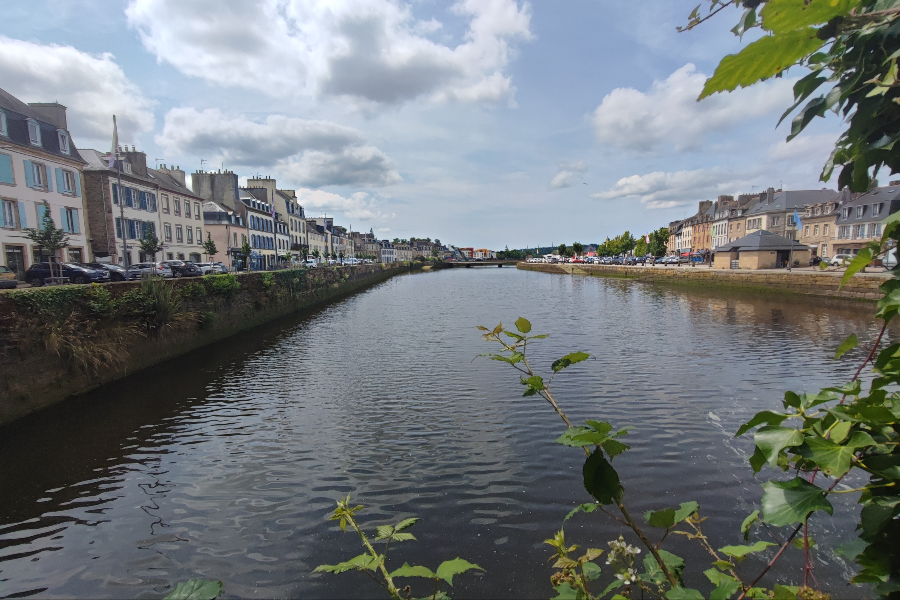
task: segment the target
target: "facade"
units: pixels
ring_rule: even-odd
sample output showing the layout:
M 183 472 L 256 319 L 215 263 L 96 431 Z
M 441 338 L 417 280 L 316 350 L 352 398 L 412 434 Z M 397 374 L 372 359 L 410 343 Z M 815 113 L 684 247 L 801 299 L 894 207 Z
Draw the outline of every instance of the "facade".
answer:
M 683 220 L 670 222 L 668 228 L 669 234 L 669 238 L 666 245 L 668 255 L 675 255 L 680 253 L 681 240 L 683 236 L 682 234 L 682 230 L 684 222 Z
M 759 201 L 759 195 L 753 194 L 742 194 L 735 200 L 733 196 L 720 196 L 715 206 L 712 224 L 712 249 L 717 248 L 744 236 L 743 225 L 745 221 L 743 217 L 747 211 Z
M 392 263 L 398 261 L 396 250 L 391 242 L 383 239 L 380 243 L 380 262 L 385 263 Z
M 821 190 L 777 191 L 770 187 L 765 193 L 760 195 L 760 201 L 746 213 L 744 233 L 748 234 L 761 230 L 765 230 L 780 236 L 797 239 L 801 236 L 794 221 L 794 212 L 804 214 L 806 206 L 825 203 L 837 200 L 838 192 L 826 189 Z
M 854 255 L 869 242 L 882 236 L 883 230 L 883 222 L 886 217 L 900 210 L 900 182 L 891 182 L 897 185 L 876 188 L 851 200 L 845 201 L 840 207 L 836 222 L 837 232 L 837 237 L 834 241 L 835 254 L 850 254 Z
M 247 236 L 251 247 L 250 270 L 274 269 L 277 263 L 276 222 L 273 203 L 269 202 L 267 190 L 263 188 L 240 188 L 239 193 L 239 198 L 246 210 Z
M 801 216 L 802 227 L 799 232 L 799 242 L 809 246 L 812 256 L 829 257 L 834 249 L 834 241 L 837 237 L 837 227 L 836 223 L 839 213 L 839 208 L 842 203 L 852 201 L 852 195 L 846 187 L 838 197 L 823 202 L 807 205 L 804 212 L 798 211 Z
M 395 248 L 396 252 L 397 260 L 401 262 L 407 262 L 413 260 L 414 256 L 414 252 L 411 245 L 407 244 L 395 244 Z
M 184 172 L 179 169 L 156 170 L 147 168 L 145 153 L 137 151 L 133 147 L 119 152 L 114 168 L 109 166 L 110 155 L 94 150 L 82 151 L 86 162 L 84 170 L 86 206 L 92 227 L 91 242 L 93 253 L 99 260 L 107 260 L 124 266 L 144 261 L 168 259 L 201 261 L 203 237 L 202 199 L 191 192 L 185 185 Z M 151 232 L 163 245 L 162 255 L 145 255 L 140 249 L 140 242 Z M 123 237 L 126 245 L 123 252 Z
M 409 243 L 412 248 L 414 257 L 417 256 L 428 258 L 432 256 L 432 251 L 435 245 L 430 242 L 423 240 L 413 240 Z
M 719 269 L 750 269 L 755 270 L 762 269 L 785 268 L 792 259 L 796 266 L 809 264 L 810 248 L 792 239 L 763 230 L 758 230 L 716 249 L 713 267 Z
M 206 201 L 203 205 L 204 228 L 215 244 L 218 251 L 217 255 L 210 258 L 210 260 L 223 262 L 228 267 L 235 270 L 245 270 L 246 266 L 244 258 L 240 251 L 247 238 L 247 228 L 240 214 L 217 203 Z
M 58 104 L 25 104 L 0 89 L 0 244 L 3 254 L 1 260 L 23 280 L 25 271 L 32 263 L 50 260 L 48 253 L 32 243 L 22 231 L 27 228 L 40 228 L 46 201 L 55 225 L 68 233 L 69 247 L 53 259 L 68 262 L 83 262 L 91 259 L 87 241 L 90 237 L 84 206 L 82 172 L 84 161 L 67 130 L 66 107 Z
M 308 253 L 308 247 L 305 212 L 299 202 L 294 189 L 277 190 L 276 180 L 269 177 L 264 178 L 249 178 L 247 182 L 247 188 L 259 188 L 267 190 L 267 200 L 274 204 L 276 222 L 282 222 L 284 227 L 276 226 L 276 242 L 278 255 L 282 257 L 290 251 L 292 261 L 298 261 L 304 259 Z
M 309 256 L 314 256 L 314 252 L 318 251 L 318 257 L 317 261 L 320 263 L 325 262 L 326 256 L 330 256 L 328 240 L 328 236 L 323 227 L 318 225 L 315 219 L 307 219 L 306 223 L 306 227 L 309 251 Z

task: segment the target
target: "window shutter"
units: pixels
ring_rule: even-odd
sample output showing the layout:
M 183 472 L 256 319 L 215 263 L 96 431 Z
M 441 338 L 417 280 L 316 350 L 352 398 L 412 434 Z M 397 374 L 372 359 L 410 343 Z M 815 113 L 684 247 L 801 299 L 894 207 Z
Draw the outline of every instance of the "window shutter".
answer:
M 0 154 L 0 182 L 11 184 L 15 183 L 11 156 Z
M 6 227 L 5 218 L 6 208 L 3 201 L 0 201 L 0 227 Z M 13 222 L 8 226 L 13 227 L 15 223 Z
M 79 211 L 78 209 L 71 209 L 73 217 L 73 234 L 80 234 Z
M 49 170 L 46 166 L 42 165 L 39 167 L 43 170 L 46 186 L 47 191 L 53 191 L 53 186 Z M 61 192 L 61 187 L 60 190 Z
M 63 169 L 59 168 L 55 168 L 55 173 L 57 185 L 57 189 L 61 192 L 65 190 Z
M 81 197 L 80 174 L 74 171 L 73 176 L 75 188 L 74 192 L 76 197 Z
M 18 201 L 18 209 L 20 221 L 20 225 L 23 230 L 28 227 L 26 214 L 25 203 L 24 201 Z
M 44 225 L 43 221 L 46 211 L 46 207 L 42 204 L 38 204 L 36 207 L 36 211 L 38 223 L 37 224 L 37 229 L 42 230 L 44 229 Z
M 24 162 L 26 181 L 26 186 L 34 188 L 35 186 L 33 167 L 33 163 L 29 160 L 25 160 Z
M 67 233 L 71 233 L 69 226 L 65 207 L 60 208 L 61 224 L 61 229 Z

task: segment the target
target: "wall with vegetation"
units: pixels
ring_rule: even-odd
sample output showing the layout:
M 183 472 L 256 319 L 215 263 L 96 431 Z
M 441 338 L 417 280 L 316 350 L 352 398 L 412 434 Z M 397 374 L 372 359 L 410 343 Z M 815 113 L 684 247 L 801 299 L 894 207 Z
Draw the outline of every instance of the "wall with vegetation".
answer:
M 580 264 L 520 263 L 516 266 L 520 269 L 557 273 L 606 276 L 676 284 L 771 291 L 815 296 L 864 300 L 878 300 L 884 295 L 879 287 L 890 275 L 855 276 L 840 289 L 842 272 L 746 272 L 716 269 L 710 269 L 707 265 L 695 267 L 648 267 Z
M 0 293 L 0 425 L 128 374 L 320 302 L 368 286 L 418 266 L 399 264 L 216 275 L 186 279 L 34 288 Z

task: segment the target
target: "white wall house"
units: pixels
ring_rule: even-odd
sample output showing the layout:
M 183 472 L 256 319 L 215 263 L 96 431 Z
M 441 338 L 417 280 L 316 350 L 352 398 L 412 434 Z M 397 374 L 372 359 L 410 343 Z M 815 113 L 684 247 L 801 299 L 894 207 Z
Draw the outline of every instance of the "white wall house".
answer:
M 66 121 L 66 107 L 56 104 L 26 104 L 0 89 L 0 246 L 2 250 L 0 261 L 16 272 L 20 280 L 24 280 L 25 271 L 32 263 L 49 260 L 49 254 L 31 242 L 22 231 L 27 228 L 39 228 L 47 204 L 56 227 L 69 233 L 69 247 L 56 258 L 68 262 L 81 262 L 90 260 L 87 246 L 88 234 L 82 196 L 83 182 L 81 173 L 84 162 L 69 134 Z

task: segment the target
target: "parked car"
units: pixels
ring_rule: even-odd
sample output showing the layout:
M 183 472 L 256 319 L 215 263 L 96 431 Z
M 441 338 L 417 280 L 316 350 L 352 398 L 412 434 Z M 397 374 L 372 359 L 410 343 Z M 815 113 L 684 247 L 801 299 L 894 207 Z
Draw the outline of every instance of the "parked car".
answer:
M 218 274 L 227 273 L 228 270 L 223 263 L 219 262 L 206 262 L 204 263 L 195 263 L 195 266 L 200 269 L 202 275 L 213 274 Z
M 170 260 L 159 263 L 166 266 L 173 272 L 173 277 L 190 277 L 201 276 L 203 273 L 193 262 L 176 260 Z
M 830 262 L 831 266 L 842 266 L 849 263 L 854 259 L 853 255 L 847 254 L 837 254 L 832 258 Z
M 0 289 L 15 289 L 18 283 L 16 273 L 7 267 L 0 264 Z
M 174 272 L 169 266 L 164 263 L 150 262 L 145 263 L 138 263 L 130 266 L 129 271 L 130 279 L 139 279 L 151 276 L 160 276 L 166 278 L 170 278 L 174 277 Z
M 94 269 L 75 263 L 62 263 L 54 266 L 52 275 L 49 262 L 41 262 L 32 264 L 26 271 L 25 276 L 26 281 L 35 287 L 44 285 L 46 279 L 53 276 L 67 278 L 70 283 L 77 284 L 108 282 L 110 278 L 107 272 L 101 269 Z
M 809 266 L 818 266 L 822 261 L 822 257 L 816 256 L 812 256 L 809 260 Z
M 125 281 L 125 269 L 116 264 L 106 263 L 99 263 L 95 262 L 93 263 L 81 263 L 82 266 L 93 269 L 106 271 L 105 272 L 109 275 L 110 281 Z
M 317 261 L 313 259 L 306 259 L 303 264 L 307 268 L 313 268 L 317 267 Z

